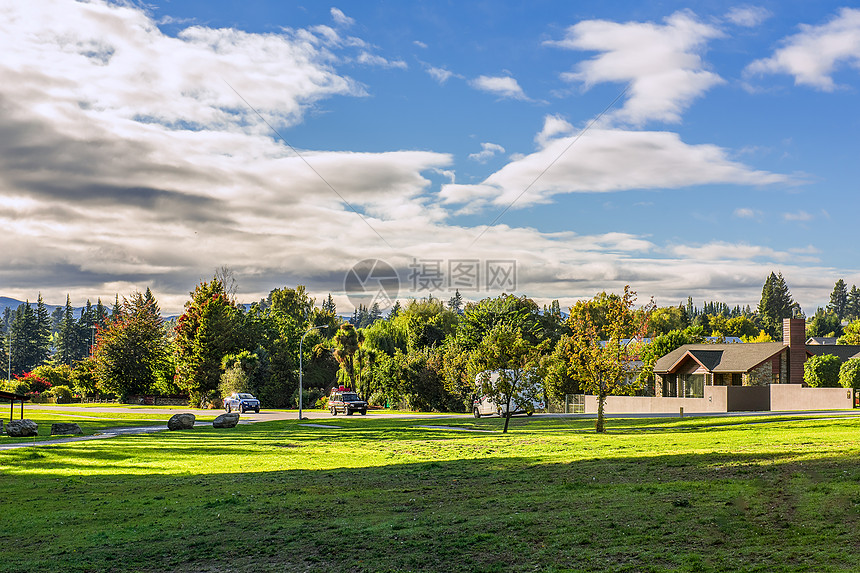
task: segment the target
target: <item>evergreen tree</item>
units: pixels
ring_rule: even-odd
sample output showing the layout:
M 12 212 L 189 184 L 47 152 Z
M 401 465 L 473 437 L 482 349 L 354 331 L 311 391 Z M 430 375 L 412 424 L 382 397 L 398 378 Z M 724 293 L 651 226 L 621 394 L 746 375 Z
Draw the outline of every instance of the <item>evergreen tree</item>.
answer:
M 853 285 L 852 286 L 849 292 L 846 313 L 849 319 L 854 320 L 860 319 L 860 289 Z
M 108 310 L 103 304 L 100 298 L 97 301 L 95 312 L 95 323 L 99 328 L 103 328 L 107 325 L 109 318 Z
M 16 309 L 10 327 L 11 347 L 11 367 L 13 375 L 20 374 L 30 371 L 40 364 L 37 331 L 37 324 L 36 315 L 30 303 L 27 301 Z
M 99 343 L 94 352 L 96 371 L 101 389 L 122 397 L 132 394 L 147 394 L 153 392 L 159 380 L 167 377 L 171 374 L 170 347 L 162 319 L 152 309 L 154 299 L 147 300 L 139 291 L 130 299 L 124 299 L 120 313 L 99 338 Z
M 801 315 L 800 307 L 793 299 L 786 283 L 781 273 L 776 274 L 772 272 L 767 278 L 763 286 L 761 299 L 758 308 L 758 313 L 763 330 L 775 340 L 782 340 L 782 323 L 783 319 Z
M 227 354 L 234 354 L 243 351 L 242 316 L 218 279 L 214 277 L 211 282 L 201 282 L 191 294 L 191 300 L 185 303 L 185 312 L 178 319 L 175 327 L 176 337 L 176 371 L 178 384 L 189 393 L 191 404 L 202 407 L 215 396 L 220 379 L 222 358 Z
M 397 317 L 401 313 L 402 309 L 398 298 L 387 316 L 387 320 L 391 321 Z
M 830 297 L 830 301 L 827 307 L 827 310 L 833 312 L 841 322 L 846 317 L 848 304 L 848 291 L 845 283 L 841 278 L 836 282 Z
M 57 341 L 57 361 L 61 364 L 72 365 L 79 345 L 77 338 L 78 332 L 75 321 L 69 295 L 68 294 L 66 304 L 63 310 L 63 315 L 59 325 Z
M 457 314 L 460 315 L 463 313 L 463 299 L 457 288 L 454 296 L 449 299 L 448 304 L 448 309 Z
M 116 294 L 115 302 L 112 309 L 110 317 L 111 321 L 118 319 L 121 315 L 121 307 L 119 301 L 118 294 Z
M 91 354 L 91 348 L 94 344 L 95 330 L 95 317 L 94 310 L 89 300 L 87 300 L 86 307 L 82 309 L 80 317 L 77 324 L 77 345 L 74 357 L 74 361 L 82 360 Z
M 52 319 L 40 292 L 37 299 L 36 316 L 36 329 L 35 334 L 37 349 L 38 365 L 47 362 L 51 355 Z
M 327 297 L 323 302 L 321 308 L 323 312 L 331 315 L 336 317 L 337 311 L 336 305 L 333 300 L 332 295 L 329 293 Z

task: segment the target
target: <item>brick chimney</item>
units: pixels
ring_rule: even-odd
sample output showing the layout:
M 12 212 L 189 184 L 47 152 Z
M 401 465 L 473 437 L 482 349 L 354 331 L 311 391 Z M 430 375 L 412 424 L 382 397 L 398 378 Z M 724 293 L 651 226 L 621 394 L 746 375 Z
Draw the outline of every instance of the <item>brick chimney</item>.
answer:
M 806 360 L 806 329 L 805 319 L 799 318 L 787 318 L 783 320 L 783 344 L 789 347 L 788 374 L 788 383 L 795 384 L 803 384 L 803 367 Z

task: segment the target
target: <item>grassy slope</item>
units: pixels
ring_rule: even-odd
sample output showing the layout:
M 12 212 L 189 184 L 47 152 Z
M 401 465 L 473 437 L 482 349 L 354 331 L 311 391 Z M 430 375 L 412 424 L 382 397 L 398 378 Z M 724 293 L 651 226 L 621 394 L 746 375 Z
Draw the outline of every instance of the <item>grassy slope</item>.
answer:
M 240 426 L 232 430 L 204 429 L 0 452 L 0 495 L 3 499 L 3 525 L 0 529 L 0 571 L 42 571 L 539 571 L 801 571 L 860 570 L 860 420 L 796 420 L 761 423 L 754 419 L 610 420 L 610 434 L 594 435 L 590 421 L 515 419 L 511 434 L 458 432 L 417 428 L 429 422 L 337 418 L 338 430 L 309 427 L 290 421 Z M 497 428 L 499 419 L 453 422 L 465 428 Z

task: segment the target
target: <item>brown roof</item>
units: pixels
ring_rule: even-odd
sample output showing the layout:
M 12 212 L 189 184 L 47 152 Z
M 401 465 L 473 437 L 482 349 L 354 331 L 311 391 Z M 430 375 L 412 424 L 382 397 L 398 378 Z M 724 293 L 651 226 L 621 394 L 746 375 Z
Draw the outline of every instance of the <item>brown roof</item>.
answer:
M 765 343 L 725 344 L 689 344 L 678 348 L 657 360 L 654 367 L 654 373 L 665 373 L 674 371 L 685 358 L 695 360 L 711 372 L 724 373 L 746 372 L 783 351 L 789 348 L 781 342 L 763 342 Z

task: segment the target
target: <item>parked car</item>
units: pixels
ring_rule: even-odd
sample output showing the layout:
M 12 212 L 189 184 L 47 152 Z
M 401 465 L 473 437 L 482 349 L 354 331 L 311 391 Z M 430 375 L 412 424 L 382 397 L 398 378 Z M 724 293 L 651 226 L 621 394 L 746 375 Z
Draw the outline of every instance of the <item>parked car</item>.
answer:
M 238 393 L 234 392 L 224 399 L 224 408 L 228 413 L 234 410 L 239 410 L 242 414 L 249 410 L 253 410 L 258 414 L 260 410 L 260 401 L 251 394 L 247 393 Z
M 354 412 L 358 412 L 362 415 L 366 415 L 368 406 L 367 402 L 361 399 L 357 393 L 348 389 L 333 389 L 329 398 L 329 408 L 332 415 L 336 416 L 338 412 L 342 412 L 351 416 Z

